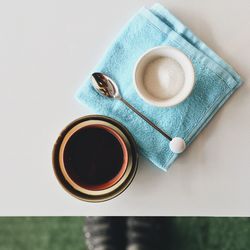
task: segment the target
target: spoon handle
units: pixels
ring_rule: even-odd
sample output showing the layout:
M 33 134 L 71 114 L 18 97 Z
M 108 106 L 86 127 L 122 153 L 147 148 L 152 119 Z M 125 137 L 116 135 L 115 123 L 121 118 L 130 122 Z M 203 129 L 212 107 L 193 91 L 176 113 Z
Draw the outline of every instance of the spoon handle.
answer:
M 130 104 L 125 100 L 122 98 L 120 98 L 120 102 L 121 101 L 128 107 L 132 110 L 139 116 L 143 119 L 150 125 L 160 133 L 166 138 L 170 141 L 172 141 L 172 138 L 162 130 L 146 117 Z

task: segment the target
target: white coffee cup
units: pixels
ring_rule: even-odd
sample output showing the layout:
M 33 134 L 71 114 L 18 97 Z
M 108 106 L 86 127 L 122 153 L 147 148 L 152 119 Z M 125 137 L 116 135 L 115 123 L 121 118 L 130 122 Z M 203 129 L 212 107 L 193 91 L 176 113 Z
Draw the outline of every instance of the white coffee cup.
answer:
M 184 101 L 189 96 L 193 89 L 195 82 L 195 75 L 193 66 L 189 58 L 182 52 L 178 49 L 168 46 L 159 46 L 151 49 L 141 56 L 135 65 L 134 74 L 134 85 L 139 96 L 148 103 L 160 107 L 168 107 L 176 105 Z

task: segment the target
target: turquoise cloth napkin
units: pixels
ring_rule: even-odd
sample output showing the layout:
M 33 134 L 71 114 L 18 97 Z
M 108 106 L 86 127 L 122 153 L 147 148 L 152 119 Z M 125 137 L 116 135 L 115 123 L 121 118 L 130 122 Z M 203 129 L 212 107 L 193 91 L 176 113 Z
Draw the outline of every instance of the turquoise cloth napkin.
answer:
M 234 91 L 239 87 L 242 82 L 239 75 L 213 51 L 208 47 L 174 16 L 160 4 L 155 4 L 151 9 L 143 8 L 131 19 L 112 44 L 107 51 L 97 67 L 93 71 L 103 72 L 109 76 L 118 84 L 122 96 L 161 128 L 173 137 L 178 136 L 184 138 L 188 146 Z M 141 55 L 149 49 L 161 45 L 167 45 L 178 48 L 190 58 L 195 68 L 196 84 L 192 94 L 182 103 L 174 107 L 168 108 L 162 108 L 154 107 L 144 102 L 137 94 L 133 85 L 133 70 L 136 62 Z M 127 127 L 135 139 L 139 148 L 140 153 L 150 160 L 157 166 L 166 171 L 178 156 L 170 151 L 168 146 L 169 142 L 160 134 L 118 100 L 112 100 L 103 97 L 96 93 L 91 86 L 90 77 L 87 80 L 77 93 L 77 99 L 90 107 L 96 112 L 113 118 L 119 121 Z

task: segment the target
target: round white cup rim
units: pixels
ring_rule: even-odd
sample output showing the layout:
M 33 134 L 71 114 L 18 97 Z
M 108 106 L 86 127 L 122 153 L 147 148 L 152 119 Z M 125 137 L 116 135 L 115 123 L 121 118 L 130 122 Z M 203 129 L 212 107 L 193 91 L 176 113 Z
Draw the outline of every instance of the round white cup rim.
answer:
M 141 98 L 146 102 L 152 105 L 160 107 L 169 107 L 174 106 L 184 101 L 191 93 L 195 84 L 195 74 L 193 65 L 191 61 L 187 56 L 187 55 L 180 50 L 174 47 L 163 45 L 164 46 L 160 46 L 154 47 L 148 50 L 141 56 L 140 56 L 135 65 L 133 75 L 133 81 L 136 91 Z M 171 51 L 179 55 L 181 55 L 182 59 L 189 65 L 188 72 L 189 70 L 189 84 L 187 89 L 180 97 L 179 94 L 178 94 L 172 98 L 166 99 L 165 100 L 161 99 L 155 100 L 157 98 L 153 99 L 149 98 L 143 94 L 141 90 L 139 89 L 137 81 L 137 71 L 140 64 L 146 56 L 157 50 L 165 50 Z M 177 62 L 181 62 L 175 58 Z

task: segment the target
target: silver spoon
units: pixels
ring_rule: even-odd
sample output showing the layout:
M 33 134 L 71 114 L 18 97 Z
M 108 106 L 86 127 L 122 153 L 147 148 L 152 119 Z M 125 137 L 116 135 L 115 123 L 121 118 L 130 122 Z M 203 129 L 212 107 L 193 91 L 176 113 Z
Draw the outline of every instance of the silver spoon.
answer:
M 185 141 L 182 138 L 178 137 L 172 138 L 141 113 L 124 99 L 122 97 L 119 92 L 118 86 L 115 83 L 112 79 L 104 74 L 97 72 L 96 72 L 92 74 L 92 85 L 97 92 L 102 95 L 107 97 L 116 99 L 121 101 L 128 107 L 155 129 L 171 142 L 170 143 L 169 145 L 172 152 L 176 153 L 180 153 L 184 151 L 186 147 Z

